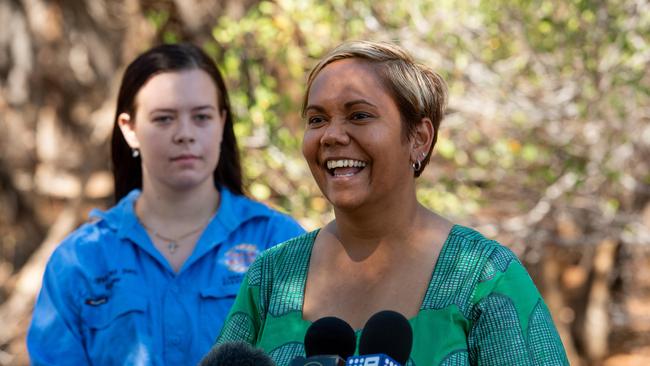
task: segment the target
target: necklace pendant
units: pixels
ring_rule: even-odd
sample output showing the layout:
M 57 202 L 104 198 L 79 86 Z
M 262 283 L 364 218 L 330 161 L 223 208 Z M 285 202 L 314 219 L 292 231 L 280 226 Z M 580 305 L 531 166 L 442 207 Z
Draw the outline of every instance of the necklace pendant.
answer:
M 168 243 L 167 247 L 168 251 L 172 254 L 176 253 L 175 252 L 179 247 L 179 245 L 174 241 L 172 241 Z

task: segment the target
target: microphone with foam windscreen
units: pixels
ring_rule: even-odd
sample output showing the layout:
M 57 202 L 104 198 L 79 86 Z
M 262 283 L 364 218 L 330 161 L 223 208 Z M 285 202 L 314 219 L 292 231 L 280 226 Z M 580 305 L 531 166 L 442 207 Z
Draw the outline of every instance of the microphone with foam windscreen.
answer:
M 353 366 L 373 366 L 378 365 L 397 366 L 404 365 L 408 362 L 412 346 L 413 336 L 412 329 L 407 319 L 401 314 L 395 311 L 386 310 L 377 313 L 368 319 L 364 327 L 359 342 L 359 356 L 354 356 L 347 359 L 346 365 Z
M 306 357 L 296 357 L 291 361 L 290 366 L 345 366 L 345 359 L 354 353 L 356 346 L 356 340 L 354 331 L 350 325 L 342 319 L 334 317 L 324 317 L 316 321 L 307 329 L 304 340 L 305 351 Z
M 239 341 L 240 342 L 227 342 L 212 348 L 203 358 L 200 362 L 198 366 L 276 366 L 270 357 L 261 350 L 253 347 L 247 343 Z

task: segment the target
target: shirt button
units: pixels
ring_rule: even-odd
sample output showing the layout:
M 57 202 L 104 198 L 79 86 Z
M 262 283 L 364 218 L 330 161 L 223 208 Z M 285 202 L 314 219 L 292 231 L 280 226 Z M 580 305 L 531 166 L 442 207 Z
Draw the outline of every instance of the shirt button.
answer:
M 171 290 L 172 292 L 177 294 L 179 291 L 179 287 L 176 285 L 171 285 Z
M 171 344 L 176 345 L 178 345 L 180 342 L 180 337 L 178 336 L 172 336 L 170 339 Z

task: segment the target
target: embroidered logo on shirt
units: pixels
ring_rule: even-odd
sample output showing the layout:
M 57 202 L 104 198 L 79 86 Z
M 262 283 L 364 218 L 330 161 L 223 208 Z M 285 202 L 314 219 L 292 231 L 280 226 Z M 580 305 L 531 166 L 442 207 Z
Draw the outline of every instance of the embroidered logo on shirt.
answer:
M 116 270 L 113 270 L 109 271 L 105 274 L 94 279 L 94 282 L 99 285 L 103 285 L 104 286 L 106 290 L 111 290 L 115 283 L 119 282 L 121 279 L 119 276 L 118 272 Z
M 224 263 L 230 271 L 238 273 L 245 273 L 249 267 L 257 257 L 260 252 L 256 245 L 243 243 L 235 246 L 228 250 L 224 255 Z
M 115 269 L 107 271 L 105 274 L 94 278 L 95 285 L 96 284 L 104 287 L 105 289 L 110 291 L 116 283 L 121 281 L 124 275 L 135 275 L 138 273 L 134 269 L 128 268 L 123 268 L 120 270 Z

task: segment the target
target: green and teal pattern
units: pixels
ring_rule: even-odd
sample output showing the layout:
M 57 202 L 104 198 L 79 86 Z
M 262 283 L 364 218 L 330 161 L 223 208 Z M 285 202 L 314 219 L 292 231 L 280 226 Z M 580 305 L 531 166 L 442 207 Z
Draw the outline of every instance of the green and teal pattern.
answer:
M 293 359 L 297 356 L 304 356 L 305 354 L 304 344 L 301 342 L 290 342 L 282 345 L 268 352 L 269 356 L 275 361 L 276 365 L 284 365 L 289 363 Z
M 252 344 L 255 340 L 255 327 L 253 323 L 252 317 L 249 313 L 243 312 L 235 312 L 237 313 L 230 314 L 227 322 L 222 329 L 220 337 L 231 339 L 235 338 Z
M 547 308 L 524 267 L 509 249 L 471 229 L 456 224 L 452 229 L 437 260 L 426 294 L 418 314 L 409 321 L 413 329 L 414 341 L 408 366 L 435 365 L 453 366 L 470 365 L 568 365 L 564 349 Z M 302 306 L 310 256 L 318 230 L 286 242 L 264 252 L 250 268 L 217 343 L 238 340 L 243 340 L 263 349 L 271 356 L 278 366 L 286 366 L 295 356 L 304 355 L 303 337 L 311 322 L 302 319 Z

